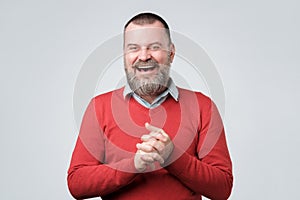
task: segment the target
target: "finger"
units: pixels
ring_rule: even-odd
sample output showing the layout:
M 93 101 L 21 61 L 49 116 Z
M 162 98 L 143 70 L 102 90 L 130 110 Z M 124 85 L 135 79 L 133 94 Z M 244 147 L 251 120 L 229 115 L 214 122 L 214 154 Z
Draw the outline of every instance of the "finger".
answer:
M 145 135 L 142 136 L 141 139 L 143 142 L 147 142 L 154 139 L 164 141 L 162 142 L 166 142 L 168 139 L 169 138 L 163 135 L 161 134 L 163 133 L 155 132 L 150 132 L 149 134 Z
M 165 163 L 164 162 L 164 158 L 163 160 L 162 156 L 157 153 L 152 153 L 152 157 L 153 157 L 155 161 L 157 161 L 161 164 Z
M 152 132 L 148 135 L 152 136 L 152 138 L 154 138 L 163 142 L 167 142 L 169 137 L 165 135 L 164 135 L 160 132 Z
M 138 149 L 145 152 L 151 152 L 155 150 L 153 146 L 147 143 L 143 142 L 144 143 L 137 143 L 136 145 L 137 149 Z
M 141 138 L 142 141 L 145 142 L 149 141 L 152 137 L 153 138 L 154 137 L 149 134 L 146 135 L 143 135 Z
M 160 129 L 160 133 L 164 136 L 168 138 L 169 138 L 169 135 L 162 129 Z
M 163 142 L 153 139 L 147 142 L 145 142 L 146 144 L 152 146 L 153 148 L 159 152 L 163 151 L 163 150 L 165 146 Z
M 164 159 L 157 153 L 143 153 L 145 154 L 141 155 L 141 160 L 147 163 L 148 164 L 152 163 L 156 161 L 157 161 L 161 164 L 165 163 L 164 162 Z
M 142 166 L 142 170 L 140 171 L 142 171 L 148 168 L 149 169 L 151 170 L 149 171 L 153 171 L 155 169 L 155 165 L 154 161 L 156 161 L 151 157 L 140 157 Z
M 152 132 L 156 132 L 160 133 L 164 136 L 168 138 L 169 138 L 168 134 L 162 129 L 149 124 L 147 121 L 145 124 L 146 129 Z
M 156 164 L 152 163 L 147 166 L 149 166 L 151 171 L 153 171 L 155 169 L 155 165 Z
M 149 154 L 144 154 L 142 155 L 141 156 L 141 160 L 145 162 L 147 163 L 145 164 L 149 164 L 154 162 L 155 160 L 155 158 Z
M 152 138 L 146 142 L 140 143 L 139 143 L 136 145 L 137 149 L 142 150 L 148 152 L 156 151 L 161 152 L 165 148 L 165 144 L 164 143 L 160 141 L 155 139 L 156 138 Z

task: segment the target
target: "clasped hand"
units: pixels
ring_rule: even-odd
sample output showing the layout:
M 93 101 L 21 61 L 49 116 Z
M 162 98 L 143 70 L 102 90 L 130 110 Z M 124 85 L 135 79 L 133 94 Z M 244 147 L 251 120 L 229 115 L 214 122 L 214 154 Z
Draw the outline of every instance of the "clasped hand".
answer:
M 158 162 L 162 165 L 169 157 L 173 150 L 174 146 L 170 138 L 167 133 L 166 134 L 164 130 L 151 125 L 148 123 L 146 123 L 145 126 L 148 131 L 150 131 L 150 133 L 141 137 L 142 143 L 140 143 L 136 144 L 137 149 L 138 149 L 135 155 L 134 160 L 134 164 L 136 169 L 140 172 L 145 171 L 149 166 L 152 171 L 155 167 L 153 163 Z

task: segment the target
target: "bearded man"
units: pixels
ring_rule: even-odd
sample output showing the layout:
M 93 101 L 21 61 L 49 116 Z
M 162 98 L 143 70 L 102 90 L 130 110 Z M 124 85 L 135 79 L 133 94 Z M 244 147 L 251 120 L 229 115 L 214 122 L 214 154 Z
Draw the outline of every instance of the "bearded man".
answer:
M 127 80 L 127 84 L 122 88 L 97 96 L 91 100 L 84 115 L 78 139 L 73 153 L 68 175 L 68 184 L 71 194 L 77 199 L 100 197 L 104 199 L 131 199 L 200 199 L 204 196 L 211 199 L 227 199 L 231 192 L 233 181 L 231 161 L 226 142 L 225 134 L 221 119 L 214 103 L 206 96 L 201 93 L 177 87 L 169 75 L 171 65 L 175 55 L 175 47 L 172 42 L 168 25 L 160 16 L 152 13 L 142 13 L 135 16 L 127 22 L 124 28 L 124 63 Z

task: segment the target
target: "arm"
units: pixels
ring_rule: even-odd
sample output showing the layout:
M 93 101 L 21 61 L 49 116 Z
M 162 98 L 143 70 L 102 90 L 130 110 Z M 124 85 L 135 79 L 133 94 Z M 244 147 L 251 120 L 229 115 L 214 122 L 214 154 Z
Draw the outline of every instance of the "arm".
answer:
M 171 156 L 178 154 L 182 154 L 177 160 L 165 167 L 168 171 L 179 179 L 182 183 L 188 187 L 193 191 L 201 194 L 211 199 L 226 199 L 230 196 L 233 181 L 232 172 L 231 173 L 232 168 L 230 159 L 226 145 L 225 136 L 223 131 L 218 141 L 210 152 L 205 157 L 201 159 L 184 152 L 183 155 L 179 148 L 174 148 Z
M 205 196 L 211 199 L 227 199 L 231 192 L 233 178 L 231 162 L 226 143 L 225 135 L 221 119 L 214 104 L 206 104 L 206 110 L 204 106 L 201 115 L 201 126 L 198 127 L 198 138 L 195 139 L 196 143 L 197 156 L 195 156 L 195 150 L 189 151 L 189 153 L 180 149 L 178 145 L 173 143 L 167 133 L 163 130 L 153 126 L 146 125 L 146 127 L 150 132 L 150 134 L 142 137 L 143 143 L 137 145 L 138 149 L 147 152 L 151 152 L 156 151 L 162 156 L 165 161 L 163 165 L 167 171 L 177 178 L 187 187 L 194 192 Z
M 171 158 L 177 155 L 181 155 L 178 159 L 171 163 L 166 162 L 166 169 L 194 192 L 199 193 L 211 199 L 227 199 L 230 195 L 233 183 L 232 169 L 232 165 L 226 142 L 225 134 L 222 121 L 215 105 L 211 102 L 208 107 L 202 109 L 201 112 L 200 126 L 198 132 L 199 134 L 197 144 L 197 157 L 188 153 L 182 151 L 177 147 L 175 147 L 168 160 L 175 160 Z
M 105 163 L 104 137 L 96 116 L 93 101 L 89 105 L 85 113 L 81 126 L 80 131 L 72 157 L 68 173 L 67 182 L 68 180 L 68 186 L 71 193 L 76 199 L 88 198 L 102 196 L 106 195 L 119 189 L 133 181 L 136 176 L 136 173 L 130 173 L 117 170 L 119 166 L 133 168 L 131 171 L 134 171 L 134 164 L 133 158 L 124 159 L 114 164 L 114 168 L 102 163 Z
M 82 199 L 94 197 L 104 196 L 119 189 L 133 181 L 136 175 L 137 174 L 132 173 L 124 172 L 118 170 L 100 162 L 89 152 L 79 138 L 78 139 L 73 154 L 67 178 L 68 182 L 68 186 L 71 193 L 76 199 Z M 125 159 L 116 164 L 122 166 L 128 165 L 133 165 L 133 159 Z

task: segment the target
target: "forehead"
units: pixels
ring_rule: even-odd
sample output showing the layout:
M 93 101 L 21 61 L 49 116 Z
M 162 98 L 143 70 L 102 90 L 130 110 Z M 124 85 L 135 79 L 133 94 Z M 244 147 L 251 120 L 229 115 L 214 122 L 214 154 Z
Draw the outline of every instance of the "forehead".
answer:
M 168 42 L 168 38 L 166 32 L 166 30 L 161 22 L 157 21 L 152 24 L 139 25 L 131 23 L 129 24 L 125 30 L 124 35 L 124 41 L 125 45 L 128 44 L 136 44 L 145 45 L 151 43 L 158 42 L 163 44 L 167 44 Z

